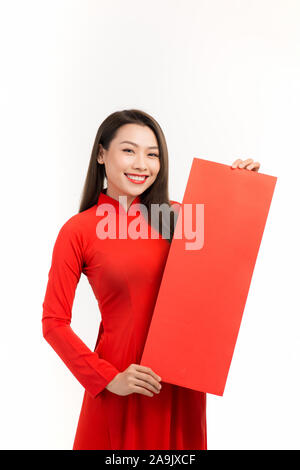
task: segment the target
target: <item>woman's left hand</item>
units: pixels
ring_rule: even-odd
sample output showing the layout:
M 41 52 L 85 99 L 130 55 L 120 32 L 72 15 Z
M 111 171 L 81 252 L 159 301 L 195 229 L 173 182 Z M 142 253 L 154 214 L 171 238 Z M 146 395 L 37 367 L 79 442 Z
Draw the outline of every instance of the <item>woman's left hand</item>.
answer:
M 250 158 L 245 160 L 239 159 L 235 160 L 232 165 L 231 167 L 234 168 L 243 168 L 249 170 L 258 171 L 260 167 L 260 163 L 258 162 L 254 162 L 252 158 L 251 160 Z

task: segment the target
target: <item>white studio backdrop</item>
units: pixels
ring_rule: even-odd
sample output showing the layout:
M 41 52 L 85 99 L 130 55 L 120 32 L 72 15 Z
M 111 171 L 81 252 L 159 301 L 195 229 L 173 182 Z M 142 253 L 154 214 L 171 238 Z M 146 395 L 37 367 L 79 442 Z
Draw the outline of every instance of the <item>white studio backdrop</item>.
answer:
M 1 356 L 0 449 L 71 449 L 81 406 L 84 390 L 42 336 L 41 315 L 53 245 L 61 224 L 78 211 L 80 197 L 96 132 L 101 122 L 113 111 L 137 107 L 153 115 L 159 122 L 167 139 L 170 161 L 170 198 L 182 201 L 193 157 L 198 157 L 230 165 L 237 158 L 251 158 L 261 163 L 260 172 L 279 177 L 277 183 L 258 257 L 230 370 L 224 396 L 207 395 L 208 449 L 299 449 L 300 390 L 299 367 L 300 340 L 299 275 L 299 166 L 300 150 L 299 130 L 300 96 L 300 2 L 296 0 L 154 0 L 150 2 L 137 0 L 81 0 L 21 1 L 0 1 L 1 69 L 1 183 L 2 219 L 1 241 L 2 255 L 1 284 Z M 97 304 L 86 278 L 82 276 L 75 296 L 72 327 L 91 349 L 95 346 L 100 320 Z

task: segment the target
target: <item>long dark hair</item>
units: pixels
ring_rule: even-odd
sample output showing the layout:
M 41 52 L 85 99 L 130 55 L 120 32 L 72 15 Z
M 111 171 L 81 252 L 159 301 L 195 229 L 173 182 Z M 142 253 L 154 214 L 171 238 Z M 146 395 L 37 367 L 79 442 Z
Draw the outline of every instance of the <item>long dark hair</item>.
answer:
M 159 218 L 151 218 L 151 204 L 161 204 L 166 203 L 171 209 L 171 204 L 169 198 L 168 179 L 169 165 L 167 144 L 162 129 L 156 120 L 144 111 L 134 109 L 113 112 L 101 124 L 97 132 L 94 143 L 87 173 L 81 198 L 79 212 L 83 212 L 97 203 L 100 193 L 104 189 L 104 180 L 106 177 L 105 166 L 98 163 L 97 158 L 99 154 L 99 146 L 102 145 L 104 149 L 108 150 L 111 142 L 114 138 L 119 128 L 123 125 L 131 123 L 150 127 L 156 136 L 158 142 L 160 163 L 160 170 L 153 184 L 140 195 L 140 201 L 147 207 L 149 218 L 149 222 L 163 237 L 163 227 L 168 226 L 170 237 L 164 237 L 171 243 L 177 216 L 177 211 L 171 210 L 167 219 L 165 216 L 166 212 L 162 211 Z

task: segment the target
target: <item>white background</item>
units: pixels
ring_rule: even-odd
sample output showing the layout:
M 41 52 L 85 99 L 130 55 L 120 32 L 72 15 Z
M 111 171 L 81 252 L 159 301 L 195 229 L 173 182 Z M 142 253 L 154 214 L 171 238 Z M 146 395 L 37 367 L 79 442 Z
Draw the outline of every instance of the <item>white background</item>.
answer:
M 236 347 L 223 397 L 207 395 L 208 449 L 300 449 L 299 361 L 300 356 L 299 261 L 300 57 L 300 2 L 296 0 L 154 0 L 150 2 L 143 0 L 85 0 L 1 1 L 0 22 L 1 66 L 1 258 L 1 357 L 0 449 L 71 449 L 81 406 L 84 390 L 42 336 L 41 314 L 53 244 L 61 224 L 78 211 L 80 197 L 96 132 L 102 121 L 115 110 L 139 108 L 153 115 L 159 122 L 166 136 L 170 159 L 170 199 L 181 201 L 194 156 L 230 165 L 237 158 L 251 158 L 261 163 L 260 172 L 278 177 L 274 195 L 253 276 Z M 97 304 L 86 278 L 82 275 L 74 303 L 72 327 L 91 349 L 95 346 L 100 320 Z

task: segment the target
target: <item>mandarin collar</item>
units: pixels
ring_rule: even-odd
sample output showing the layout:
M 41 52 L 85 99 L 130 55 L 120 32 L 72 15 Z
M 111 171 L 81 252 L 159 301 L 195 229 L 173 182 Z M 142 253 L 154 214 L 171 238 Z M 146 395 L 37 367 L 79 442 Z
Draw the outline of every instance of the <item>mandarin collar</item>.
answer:
M 128 214 L 130 208 L 133 204 L 137 204 L 140 203 L 140 197 L 139 195 L 133 200 L 128 209 L 127 212 L 126 211 L 121 203 L 116 199 L 106 194 L 106 189 L 108 188 L 104 188 L 100 193 L 98 199 L 97 205 L 101 204 L 106 203 L 112 204 L 116 209 L 124 213 Z

